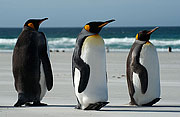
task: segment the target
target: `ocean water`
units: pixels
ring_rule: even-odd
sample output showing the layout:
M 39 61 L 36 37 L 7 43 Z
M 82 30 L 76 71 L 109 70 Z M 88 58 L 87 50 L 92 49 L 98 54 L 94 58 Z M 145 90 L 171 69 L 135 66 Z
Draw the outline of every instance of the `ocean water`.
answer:
M 100 33 L 100 34 L 103 38 L 105 42 L 106 47 L 110 49 L 112 51 L 128 51 L 131 47 L 137 33 L 142 30 L 149 30 L 155 27 L 115 27 L 113 28 L 103 28 Z M 40 28 L 39 30 L 45 33 L 45 34 L 47 38 L 50 49 L 55 50 L 73 50 L 75 43 L 76 39 L 82 28 Z M 171 47 L 173 51 L 180 51 L 180 27 L 161 27 L 151 35 L 151 39 L 150 40 L 156 47 L 158 51 L 167 51 L 169 46 Z M 17 40 L 18 36 L 21 32 L 23 28 L 0 28 L 0 51 L 13 51 L 13 49 Z

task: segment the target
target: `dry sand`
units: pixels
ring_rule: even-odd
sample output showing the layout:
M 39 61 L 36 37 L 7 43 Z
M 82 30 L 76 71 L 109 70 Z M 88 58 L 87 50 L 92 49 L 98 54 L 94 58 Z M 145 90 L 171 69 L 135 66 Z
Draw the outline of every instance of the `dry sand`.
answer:
M 74 109 L 76 102 L 72 85 L 71 68 L 71 60 L 72 52 L 68 52 L 62 53 L 53 52 L 51 55 L 51 60 L 53 69 L 54 77 L 54 86 L 52 90 L 46 94 L 42 102 L 48 103 L 50 105 L 46 107 L 20 107 L 14 108 L 13 106 L 17 99 L 17 94 L 14 87 L 14 82 L 12 74 L 11 65 L 11 61 L 12 53 L 0 53 L 0 117 L 66 117 L 79 117 L 84 116 L 88 117 L 92 116 L 105 117 L 113 117 L 118 116 L 127 117 L 131 116 L 135 117 L 148 116 L 167 116 L 180 116 L 180 52 L 166 53 L 168 52 L 159 52 L 160 69 L 161 79 L 161 100 L 157 104 L 152 107 L 143 107 L 129 106 L 125 105 L 129 102 L 129 96 L 128 94 L 125 73 L 125 67 L 127 52 L 113 52 L 107 53 L 107 68 L 108 76 L 109 98 L 110 103 L 99 111 L 88 111 L 78 110 Z

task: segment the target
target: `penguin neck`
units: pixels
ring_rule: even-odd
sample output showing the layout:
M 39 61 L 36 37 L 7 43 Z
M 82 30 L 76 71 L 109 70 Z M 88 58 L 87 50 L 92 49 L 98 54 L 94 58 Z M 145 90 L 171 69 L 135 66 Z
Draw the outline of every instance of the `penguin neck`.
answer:
M 24 26 L 23 30 L 27 30 L 36 31 L 36 30 L 27 26 Z M 38 31 L 37 30 L 37 32 L 38 32 Z
M 95 48 L 93 49 L 97 48 L 95 49 L 100 48 L 102 48 L 100 47 L 104 48 L 104 41 L 100 35 L 98 34 L 94 34 L 96 35 L 91 35 L 86 38 L 83 44 L 83 48 L 84 46 L 90 49 Z
M 89 32 L 83 28 L 80 34 L 84 37 L 85 36 L 97 35 L 95 34 L 97 33 L 93 33 Z
M 140 44 L 144 44 L 148 42 L 146 41 L 145 41 L 135 40 L 135 43 Z

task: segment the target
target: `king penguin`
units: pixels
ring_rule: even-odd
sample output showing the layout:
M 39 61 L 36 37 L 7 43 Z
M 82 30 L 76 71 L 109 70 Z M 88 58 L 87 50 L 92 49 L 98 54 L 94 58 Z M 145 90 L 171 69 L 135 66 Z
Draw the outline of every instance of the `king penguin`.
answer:
M 76 109 L 90 110 L 99 110 L 107 104 L 108 96 L 107 82 L 106 67 L 106 57 L 104 41 L 100 35 L 98 34 L 104 26 L 111 22 L 116 21 L 114 20 L 108 20 L 110 21 L 100 22 L 91 22 L 86 24 L 82 30 L 77 38 L 72 58 L 72 67 L 73 83 L 75 91 L 75 93 L 78 103 L 76 107 Z
M 49 59 L 49 51 L 47 41 L 45 36 L 43 32 L 39 32 L 38 29 L 39 29 L 39 25 L 44 21 L 48 19 L 49 18 L 45 18 L 43 19 L 30 19 L 24 24 L 24 28 L 19 36 L 13 51 L 12 64 L 13 74 L 15 81 L 15 88 L 18 93 L 18 100 L 16 104 L 13 106 L 18 107 L 23 105 L 36 106 L 43 106 L 48 105 L 40 102 L 45 95 L 47 90 L 49 91 L 52 89 L 53 83 L 53 77 L 50 60 Z
M 130 105 L 145 106 L 151 106 L 160 100 L 160 79 L 159 64 L 158 55 L 155 46 L 149 41 L 150 37 L 150 36 L 154 31 L 158 29 L 158 27 L 157 27 L 149 31 L 148 32 L 147 30 L 141 31 L 136 35 L 136 39 L 131 48 L 127 59 L 127 71 L 126 69 L 127 75 L 127 81 L 129 92 L 130 97 L 131 101 L 130 100 Z

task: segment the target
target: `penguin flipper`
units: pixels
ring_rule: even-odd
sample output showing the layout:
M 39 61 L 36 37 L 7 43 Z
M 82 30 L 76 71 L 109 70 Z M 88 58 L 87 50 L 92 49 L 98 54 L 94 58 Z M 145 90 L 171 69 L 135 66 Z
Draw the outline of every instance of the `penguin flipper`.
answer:
M 132 68 L 132 71 L 138 74 L 140 80 L 141 86 L 141 91 L 144 95 L 146 93 L 148 85 L 148 73 L 145 67 L 143 66 L 139 63 L 134 60 L 136 59 L 133 59 L 131 64 Z
M 130 63 L 131 63 L 131 60 L 132 48 L 128 56 L 126 66 L 126 73 L 127 79 L 128 89 L 131 100 L 129 104 L 131 105 L 135 105 L 136 102 L 135 101 L 133 97 L 133 96 L 135 92 L 134 86 L 133 83 L 133 74 Z
M 43 67 L 45 76 L 46 84 L 48 91 L 50 91 L 52 89 L 53 85 L 53 76 L 51 66 L 50 61 L 47 54 L 43 56 L 41 60 L 42 60 Z
M 143 94 L 145 94 L 147 90 L 148 86 L 148 74 L 146 68 L 142 66 L 142 70 L 143 69 L 139 74 L 139 76 L 141 84 L 141 90 Z
M 51 65 L 47 52 L 47 48 L 46 39 L 44 35 L 42 32 L 41 35 L 42 33 L 45 41 L 45 44 L 40 44 L 39 49 L 39 55 L 42 62 L 44 73 L 45 75 L 46 85 L 49 92 L 52 88 L 53 86 L 53 77 Z
M 80 93 L 84 91 L 88 83 L 90 73 L 90 69 L 89 65 L 84 62 L 80 57 L 75 54 L 73 56 L 73 61 L 72 59 L 73 63 L 72 65 L 73 67 L 73 82 L 74 80 L 74 76 L 75 68 L 77 68 L 80 72 L 80 79 L 79 83 L 78 92 Z
M 81 68 L 80 71 L 81 77 L 80 75 L 80 80 L 78 90 L 79 93 L 83 92 L 86 88 L 89 80 L 90 70 L 90 69 L 89 65 L 85 63 Z
M 87 64 L 79 57 L 73 57 L 74 64 L 73 62 L 74 69 L 75 68 L 77 68 L 80 72 L 80 79 L 79 83 L 78 92 L 80 93 L 84 91 L 88 83 L 89 79 L 90 72 L 90 68 L 88 64 Z M 73 73 L 74 75 L 74 71 L 75 71 L 73 68 Z M 73 77 L 74 79 L 74 76 Z

